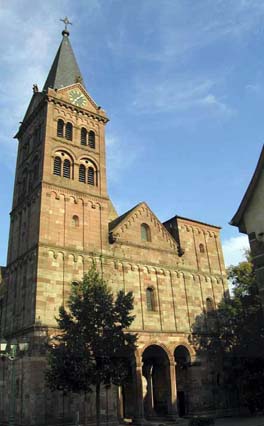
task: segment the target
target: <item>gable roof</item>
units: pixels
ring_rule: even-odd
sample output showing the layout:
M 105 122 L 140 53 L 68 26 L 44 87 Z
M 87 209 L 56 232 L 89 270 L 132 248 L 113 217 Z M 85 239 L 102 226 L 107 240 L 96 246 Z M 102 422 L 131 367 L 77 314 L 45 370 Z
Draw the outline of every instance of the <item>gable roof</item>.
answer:
M 133 217 L 134 213 L 136 214 L 136 211 L 140 209 L 145 209 L 149 211 L 155 222 L 165 237 L 168 244 L 169 244 L 170 248 L 174 250 L 178 250 L 178 246 L 176 241 L 173 236 L 169 233 L 165 226 L 161 223 L 154 213 L 151 210 L 145 202 L 141 202 L 126 212 L 125 213 L 109 223 L 109 232 L 112 233 L 117 230 L 118 230 L 119 226 L 122 228 L 122 225 L 130 221 L 130 218 Z
M 62 31 L 63 37 L 60 45 L 50 70 L 46 81 L 43 88 L 43 91 L 47 91 L 49 87 L 50 88 L 57 89 L 71 85 L 79 81 L 83 86 L 84 84 L 83 79 L 72 48 L 69 38 L 69 31 Z
M 257 165 L 250 182 L 242 200 L 239 207 L 237 211 L 230 222 L 230 225 L 240 227 L 245 211 L 251 199 L 259 180 L 260 175 L 264 167 L 264 145 L 263 145 Z M 245 232 L 244 229 L 241 228 L 241 232 Z
M 138 203 L 138 204 L 126 212 L 109 223 L 109 231 L 112 232 L 114 228 L 115 228 L 133 211 L 141 204 L 144 204 L 142 203 Z

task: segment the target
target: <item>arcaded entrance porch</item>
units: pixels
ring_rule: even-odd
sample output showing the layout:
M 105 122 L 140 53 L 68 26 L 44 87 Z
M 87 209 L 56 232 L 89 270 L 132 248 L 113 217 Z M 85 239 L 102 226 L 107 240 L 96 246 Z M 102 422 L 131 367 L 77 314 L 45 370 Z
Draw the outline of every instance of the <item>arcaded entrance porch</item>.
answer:
M 134 421 L 139 421 L 144 418 L 148 420 L 182 417 L 188 414 L 189 408 L 189 399 L 191 374 L 190 373 L 191 356 L 187 347 L 183 345 L 179 345 L 169 350 L 164 345 L 152 344 L 142 349 L 131 362 L 130 374 L 126 383 L 119 390 L 119 415 L 121 419 L 130 419 Z

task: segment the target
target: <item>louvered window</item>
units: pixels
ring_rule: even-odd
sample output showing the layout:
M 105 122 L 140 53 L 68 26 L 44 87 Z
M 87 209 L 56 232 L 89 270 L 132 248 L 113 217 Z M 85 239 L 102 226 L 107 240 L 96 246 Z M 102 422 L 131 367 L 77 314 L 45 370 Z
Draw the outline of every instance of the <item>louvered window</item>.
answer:
M 95 172 L 93 168 L 91 167 L 89 167 L 88 170 L 88 184 L 91 185 L 95 185 Z
M 81 131 L 81 145 L 87 145 L 87 130 L 84 128 L 82 128 Z
M 55 157 L 54 162 L 53 174 L 56 175 L 61 176 L 61 158 L 59 157 Z
M 150 311 L 154 311 L 154 292 L 153 288 L 150 287 L 146 289 L 146 298 L 147 310 Z
M 59 119 L 57 123 L 57 136 L 59 137 L 63 137 L 64 135 L 64 121 L 61 119 Z
M 95 133 L 92 131 L 89 132 L 88 143 L 89 147 L 94 149 L 95 147 Z
M 63 165 L 63 177 L 68 178 L 70 178 L 71 165 L 69 160 L 67 159 L 65 159 Z
M 72 124 L 68 122 L 67 121 L 65 135 L 66 139 L 71 141 L 72 139 Z
M 85 183 L 86 179 L 86 169 L 84 165 L 80 165 L 79 170 L 79 181 Z

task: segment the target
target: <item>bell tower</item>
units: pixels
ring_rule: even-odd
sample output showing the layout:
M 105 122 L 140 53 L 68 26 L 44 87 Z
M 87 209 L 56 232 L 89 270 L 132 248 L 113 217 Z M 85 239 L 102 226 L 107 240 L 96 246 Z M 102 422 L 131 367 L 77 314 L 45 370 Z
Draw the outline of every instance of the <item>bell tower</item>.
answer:
M 82 278 L 83 274 L 90 266 L 86 262 L 90 255 L 100 257 L 107 248 L 109 213 L 112 209 L 107 193 L 105 155 L 105 126 L 108 121 L 106 114 L 95 102 L 87 91 L 69 39 L 69 32 L 66 25 L 62 35 L 62 40 L 50 70 L 42 91 L 34 84 L 33 95 L 22 123 L 16 136 L 19 142 L 10 230 L 7 268 L 8 300 L 3 330 L 5 335 L 11 335 L 17 332 L 26 334 L 36 323 L 47 327 L 56 325 L 55 317 L 59 307 L 66 299 L 69 292 L 71 282 Z

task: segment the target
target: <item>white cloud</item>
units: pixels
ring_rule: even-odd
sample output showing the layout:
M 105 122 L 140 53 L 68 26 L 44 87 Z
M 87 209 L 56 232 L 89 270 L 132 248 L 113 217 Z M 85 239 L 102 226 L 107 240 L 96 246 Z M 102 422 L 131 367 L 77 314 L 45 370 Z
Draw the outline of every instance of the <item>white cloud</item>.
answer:
M 141 81 L 137 86 L 134 93 L 133 107 L 139 112 L 151 113 L 176 111 L 179 112 L 184 112 L 192 110 L 200 110 L 206 115 L 214 113 L 223 117 L 229 117 L 235 114 L 235 110 L 220 98 L 213 93 L 217 88 L 217 82 L 206 79 L 193 79 L 185 77 L 174 76 L 173 80 L 161 81 L 156 82 L 148 80 L 149 81 Z
M 229 106 L 222 100 L 219 99 L 214 95 L 210 93 L 200 100 L 201 105 L 203 105 L 213 109 L 215 111 L 217 111 L 224 114 L 224 115 L 229 116 L 233 115 L 237 112 L 233 108 Z
M 249 249 L 249 246 L 248 239 L 247 235 L 242 235 L 235 237 L 231 237 L 231 238 L 223 241 L 223 246 L 222 244 L 225 261 L 226 266 L 235 265 L 244 260 L 245 260 L 245 250 Z
M 245 88 L 246 88 L 247 91 L 251 93 L 258 94 L 262 92 L 262 88 L 260 84 L 256 83 L 250 83 L 248 84 L 247 84 Z
M 183 2 L 167 0 L 163 0 L 163 6 L 156 0 L 135 1 L 139 17 L 136 21 L 136 25 L 139 25 L 145 36 L 140 46 L 127 36 L 127 29 L 128 23 L 131 18 L 129 8 L 123 10 L 122 19 L 119 23 L 118 32 L 109 35 L 107 44 L 114 54 L 122 56 L 129 55 L 144 61 L 156 61 L 164 64 L 169 62 L 176 57 L 180 58 L 195 50 L 204 48 L 220 40 L 241 41 L 253 32 L 262 31 L 264 12 L 264 0 L 217 0 L 187 1 Z M 155 49 L 146 50 L 146 41 L 155 39 Z M 145 25 L 150 21 L 152 25 Z
M 120 139 L 116 136 L 108 134 L 106 138 L 107 156 L 107 164 L 108 162 L 107 171 L 107 176 L 110 181 L 115 183 L 120 179 L 120 175 L 124 172 L 129 169 L 136 159 L 139 154 L 139 149 L 134 146 L 133 152 L 131 149 L 128 156 L 127 148 L 128 150 L 127 144 L 122 143 Z

